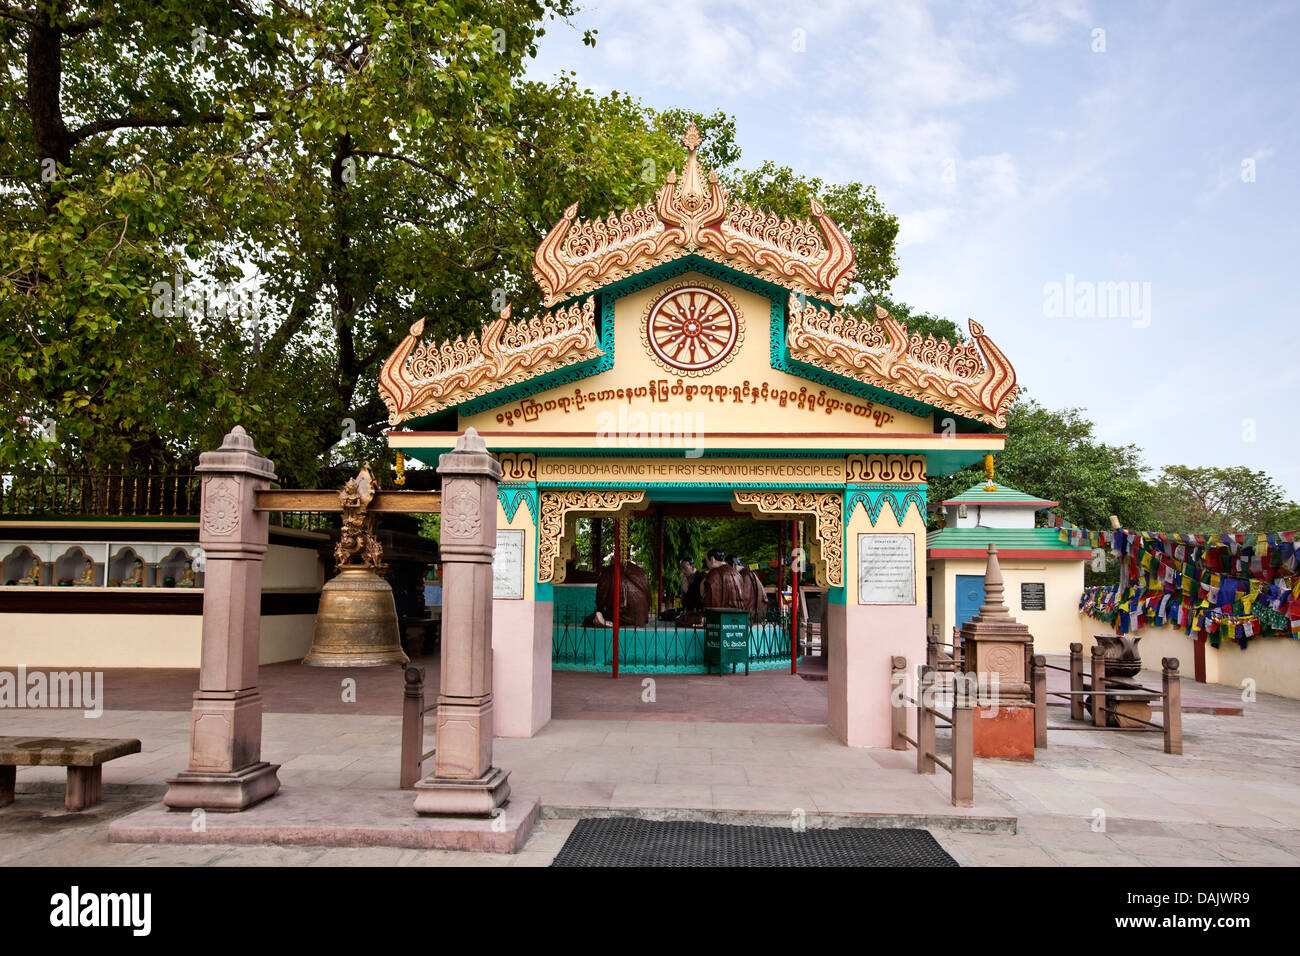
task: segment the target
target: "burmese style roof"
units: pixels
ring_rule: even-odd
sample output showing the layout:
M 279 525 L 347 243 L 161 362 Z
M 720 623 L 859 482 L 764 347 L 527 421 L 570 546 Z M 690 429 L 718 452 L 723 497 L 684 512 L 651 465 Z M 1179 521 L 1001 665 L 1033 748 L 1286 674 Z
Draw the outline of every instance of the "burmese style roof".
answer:
M 578 220 L 576 204 L 569 207 L 535 252 L 533 274 L 551 311 L 513 321 L 508 307 L 480 333 L 441 342 L 422 342 L 423 320 L 417 322 L 382 367 L 378 386 L 393 426 L 502 392 L 502 400 L 521 389 L 539 390 L 562 369 L 569 379 L 586 374 L 578 365 L 596 370 L 605 355 L 596 299 L 615 282 L 678 262 L 704 260 L 784 291 L 772 296 L 774 317 L 783 316 L 784 326 L 773 321 L 773 364 L 810 380 L 878 398 L 887 404 L 914 403 L 918 415 L 937 408 L 987 427 L 1001 428 L 1017 390 L 1014 369 L 977 322 L 969 323 L 973 342 L 957 345 L 912 333 L 878 307 L 873 322 L 858 318 L 839 308 L 857 268 L 850 240 L 816 200 L 811 201 L 812 219 L 789 220 L 735 201 L 713 171 L 702 172 L 695 154 L 703 138 L 692 123 L 682 141 L 688 151 L 681 179 L 673 169 L 652 201 L 603 219 Z
M 948 527 L 928 532 L 926 544 L 928 558 L 986 558 L 989 543 L 997 546 L 999 558 L 1025 558 L 1049 560 L 1082 560 L 1091 556 L 1091 549 L 1078 547 L 1061 541 L 1056 528 L 962 528 Z

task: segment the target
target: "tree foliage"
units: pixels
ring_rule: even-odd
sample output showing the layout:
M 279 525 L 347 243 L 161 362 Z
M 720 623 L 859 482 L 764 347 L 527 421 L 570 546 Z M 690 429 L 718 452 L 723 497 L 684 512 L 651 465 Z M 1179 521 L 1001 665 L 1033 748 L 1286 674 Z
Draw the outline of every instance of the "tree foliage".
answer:
M 895 272 L 895 221 L 863 185 L 830 186 L 769 165 L 744 173 L 731 116 L 648 109 L 629 96 L 581 90 L 569 73 L 541 83 L 523 75 L 549 22 L 573 13 L 573 0 L 476 0 L 399 6 L 368 0 L 286 0 L 277 4 L 43 1 L 26 6 L 5 3 L 0 21 L 4 123 L 0 149 L 4 202 L 0 255 L 0 406 L 7 438 L 0 446 L 0 464 L 49 462 L 81 471 L 126 464 L 190 463 L 236 422 L 244 424 L 287 483 L 314 484 L 330 461 L 388 457 L 381 438 L 387 416 L 376 390 L 377 368 L 417 318 L 434 337 L 473 332 L 509 301 L 519 316 L 541 307 L 530 269 L 536 245 L 570 202 L 590 217 L 645 201 L 683 157 L 680 136 L 692 120 L 707 134 L 701 157 L 749 201 L 803 217 L 815 193 L 854 238 L 865 290 L 882 291 Z

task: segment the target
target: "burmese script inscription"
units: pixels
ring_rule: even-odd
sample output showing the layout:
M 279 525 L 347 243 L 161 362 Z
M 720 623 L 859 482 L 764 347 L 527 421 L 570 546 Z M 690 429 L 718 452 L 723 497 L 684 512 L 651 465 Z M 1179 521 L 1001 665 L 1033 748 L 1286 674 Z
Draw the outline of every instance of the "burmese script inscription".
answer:
M 677 379 L 651 379 L 643 385 L 598 389 L 575 388 L 556 397 L 541 400 L 526 398 L 506 406 L 495 414 L 496 423 L 507 425 L 536 422 L 542 413 L 560 412 L 566 415 L 606 403 L 627 403 L 639 399 L 648 399 L 650 403 L 688 403 L 792 406 L 802 411 L 870 422 L 880 429 L 897 418 L 892 410 L 866 400 L 846 400 L 819 388 L 780 388 L 766 382 L 730 384 L 695 383 Z

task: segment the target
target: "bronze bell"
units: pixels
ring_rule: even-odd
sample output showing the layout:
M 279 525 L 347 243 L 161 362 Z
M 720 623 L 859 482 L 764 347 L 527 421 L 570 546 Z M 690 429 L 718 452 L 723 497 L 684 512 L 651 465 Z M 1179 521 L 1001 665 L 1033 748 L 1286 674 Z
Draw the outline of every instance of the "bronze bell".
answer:
M 401 648 L 395 602 L 390 584 L 371 568 L 357 565 L 348 565 L 341 568 L 338 575 L 324 585 L 316 618 L 312 647 L 301 663 L 314 666 L 365 667 L 404 664 L 409 660 Z
M 401 648 L 396 608 L 391 586 L 378 572 L 382 551 L 375 534 L 374 516 L 365 513 L 376 492 L 376 482 L 366 464 L 355 478 L 348 480 L 339 496 L 343 518 L 341 534 L 335 549 L 335 560 L 339 573 L 324 585 L 317 613 L 312 647 L 301 663 L 314 666 L 367 667 L 408 663 L 408 658 Z M 362 564 L 349 563 L 359 556 Z

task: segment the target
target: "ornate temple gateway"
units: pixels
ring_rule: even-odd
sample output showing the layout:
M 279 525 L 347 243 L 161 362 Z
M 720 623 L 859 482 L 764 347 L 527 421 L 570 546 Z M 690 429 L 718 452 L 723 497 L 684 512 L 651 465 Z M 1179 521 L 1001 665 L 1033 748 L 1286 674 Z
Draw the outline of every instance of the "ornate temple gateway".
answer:
M 701 135 L 691 126 L 682 178 L 673 171 L 651 202 L 603 219 L 581 220 L 570 206 L 535 252 L 534 273 L 549 312 L 517 319 L 506 309 L 479 334 L 444 342 L 424 341 L 419 321 L 382 367 L 379 388 L 391 414 L 390 446 L 433 465 L 472 426 L 501 464 L 493 633 L 496 733 L 529 737 L 549 720 L 554 609 L 579 519 L 706 505 L 773 520 L 802 523 L 810 574 L 828 593 L 829 726 L 846 744 L 888 746 L 890 656 L 925 659 L 926 475 L 947 475 L 1003 448 L 1006 411 L 1016 394 L 1015 370 L 978 323 L 970 322 L 971 342 L 957 346 L 912 334 L 880 308 L 869 320 L 842 308 L 856 265 L 847 237 L 814 200 L 811 219 L 791 222 L 740 203 L 695 158 Z M 444 535 L 459 518 L 454 495 L 443 503 Z

